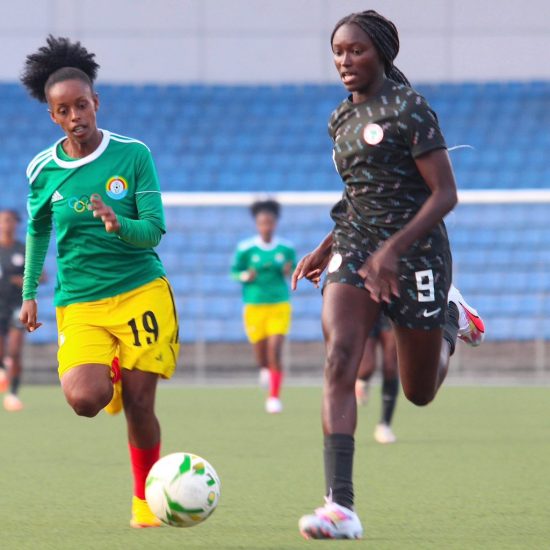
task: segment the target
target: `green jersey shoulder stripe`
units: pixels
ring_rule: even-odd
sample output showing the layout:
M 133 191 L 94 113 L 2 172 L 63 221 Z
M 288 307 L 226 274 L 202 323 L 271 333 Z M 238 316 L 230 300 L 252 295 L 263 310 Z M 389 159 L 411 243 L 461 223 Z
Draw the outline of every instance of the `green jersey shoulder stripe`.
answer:
M 38 174 L 47 163 L 53 158 L 52 147 L 50 147 L 43 151 L 34 157 L 27 167 L 26 171 L 26 175 L 31 184 Z
M 257 245 L 258 239 L 259 238 L 255 236 L 255 237 L 248 238 L 244 240 L 239 242 L 237 247 L 239 251 L 244 251 L 249 249 Z
M 102 140 L 99 146 L 93 153 L 82 158 L 71 161 L 67 161 L 60 158 L 57 153 L 58 146 L 67 138 L 63 137 L 56 141 L 51 147 L 40 153 L 32 160 L 27 169 L 27 177 L 31 185 L 46 165 L 53 160 L 59 167 L 69 169 L 77 168 L 83 166 L 92 162 L 101 156 L 108 146 L 110 139 L 110 132 L 104 130 L 100 130 L 103 135 Z
M 150 151 L 150 149 L 146 144 L 139 140 L 125 136 L 124 136 L 114 133 L 111 132 L 111 139 L 122 143 L 137 143 L 143 146 L 149 151 Z
M 40 163 L 45 157 L 50 156 L 51 156 L 52 152 L 52 146 L 49 146 L 48 148 L 42 151 L 36 155 L 35 156 L 29 163 L 26 170 L 27 175 L 32 172 L 32 171 L 36 165 Z
M 286 239 L 282 238 L 277 238 L 276 243 L 278 245 L 294 249 L 294 244 L 290 241 Z

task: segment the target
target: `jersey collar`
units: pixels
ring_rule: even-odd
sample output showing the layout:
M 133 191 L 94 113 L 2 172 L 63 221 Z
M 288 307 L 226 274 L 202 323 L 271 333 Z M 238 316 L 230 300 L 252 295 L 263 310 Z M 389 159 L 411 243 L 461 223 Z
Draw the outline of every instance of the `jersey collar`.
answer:
M 273 238 L 271 242 L 269 243 L 264 242 L 259 236 L 256 236 L 254 240 L 255 241 L 255 245 L 259 248 L 266 251 L 272 250 L 278 246 L 279 242 L 277 238 Z
M 61 142 L 67 138 L 65 137 L 61 138 L 54 144 L 52 153 L 54 162 L 62 168 L 70 169 L 77 168 L 92 162 L 98 158 L 106 149 L 110 141 L 110 131 L 99 129 L 102 134 L 102 139 L 97 149 L 90 154 L 79 159 L 68 161 L 58 158 L 57 149 Z

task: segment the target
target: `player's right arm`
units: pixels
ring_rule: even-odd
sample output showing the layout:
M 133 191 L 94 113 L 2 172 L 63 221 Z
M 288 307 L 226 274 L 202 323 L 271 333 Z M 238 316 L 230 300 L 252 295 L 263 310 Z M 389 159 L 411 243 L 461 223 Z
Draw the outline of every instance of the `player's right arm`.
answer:
M 33 332 L 43 324 L 38 322 L 38 314 L 36 298 L 38 287 L 42 274 L 50 239 L 52 227 L 51 210 L 40 217 L 35 219 L 30 217 L 27 230 L 25 259 L 25 263 L 22 292 L 23 296 L 23 302 L 20 314 L 20 320 L 29 332 Z
M 242 283 L 252 282 L 255 278 L 256 274 L 255 270 L 248 268 L 248 255 L 246 250 L 240 246 L 238 246 L 233 258 L 231 269 L 231 275 L 233 279 Z
M 291 278 L 291 286 L 292 290 L 296 290 L 298 281 L 304 278 L 307 279 L 318 287 L 323 272 L 326 268 L 329 262 L 333 240 L 331 231 L 316 248 L 311 252 L 303 257 L 298 263 Z

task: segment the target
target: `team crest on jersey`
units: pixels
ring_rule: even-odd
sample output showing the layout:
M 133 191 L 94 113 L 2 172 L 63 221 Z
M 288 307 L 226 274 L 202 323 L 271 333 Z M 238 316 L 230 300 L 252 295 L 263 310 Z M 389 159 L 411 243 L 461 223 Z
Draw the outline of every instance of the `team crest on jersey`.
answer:
M 364 128 L 363 135 L 365 141 L 370 145 L 375 145 L 379 144 L 382 140 L 384 136 L 383 130 L 381 126 L 375 123 L 370 123 Z
M 109 197 L 115 200 L 121 200 L 127 195 L 128 191 L 128 184 L 126 180 L 121 176 L 113 176 L 107 181 L 106 188 L 106 192 Z

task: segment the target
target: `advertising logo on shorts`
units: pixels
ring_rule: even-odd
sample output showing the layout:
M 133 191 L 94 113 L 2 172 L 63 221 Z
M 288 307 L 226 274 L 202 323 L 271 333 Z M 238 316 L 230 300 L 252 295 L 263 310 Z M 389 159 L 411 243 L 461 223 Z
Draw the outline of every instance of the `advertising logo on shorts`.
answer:
M 126 180 L 121 176 L 113 176 L 107 181 L 106 188 L 106 192 L 108 196 L 112 199 L 116 200 L 120 200 L 124 198 L 128 192 L 128 184 Z
M 364 139 L 368 145 L 375 145 L 379 144 L 382 140 L 384 136 L 383 130 L 381 126 L 375 123 L 370 123 L 364 128 L 363 135 Z

